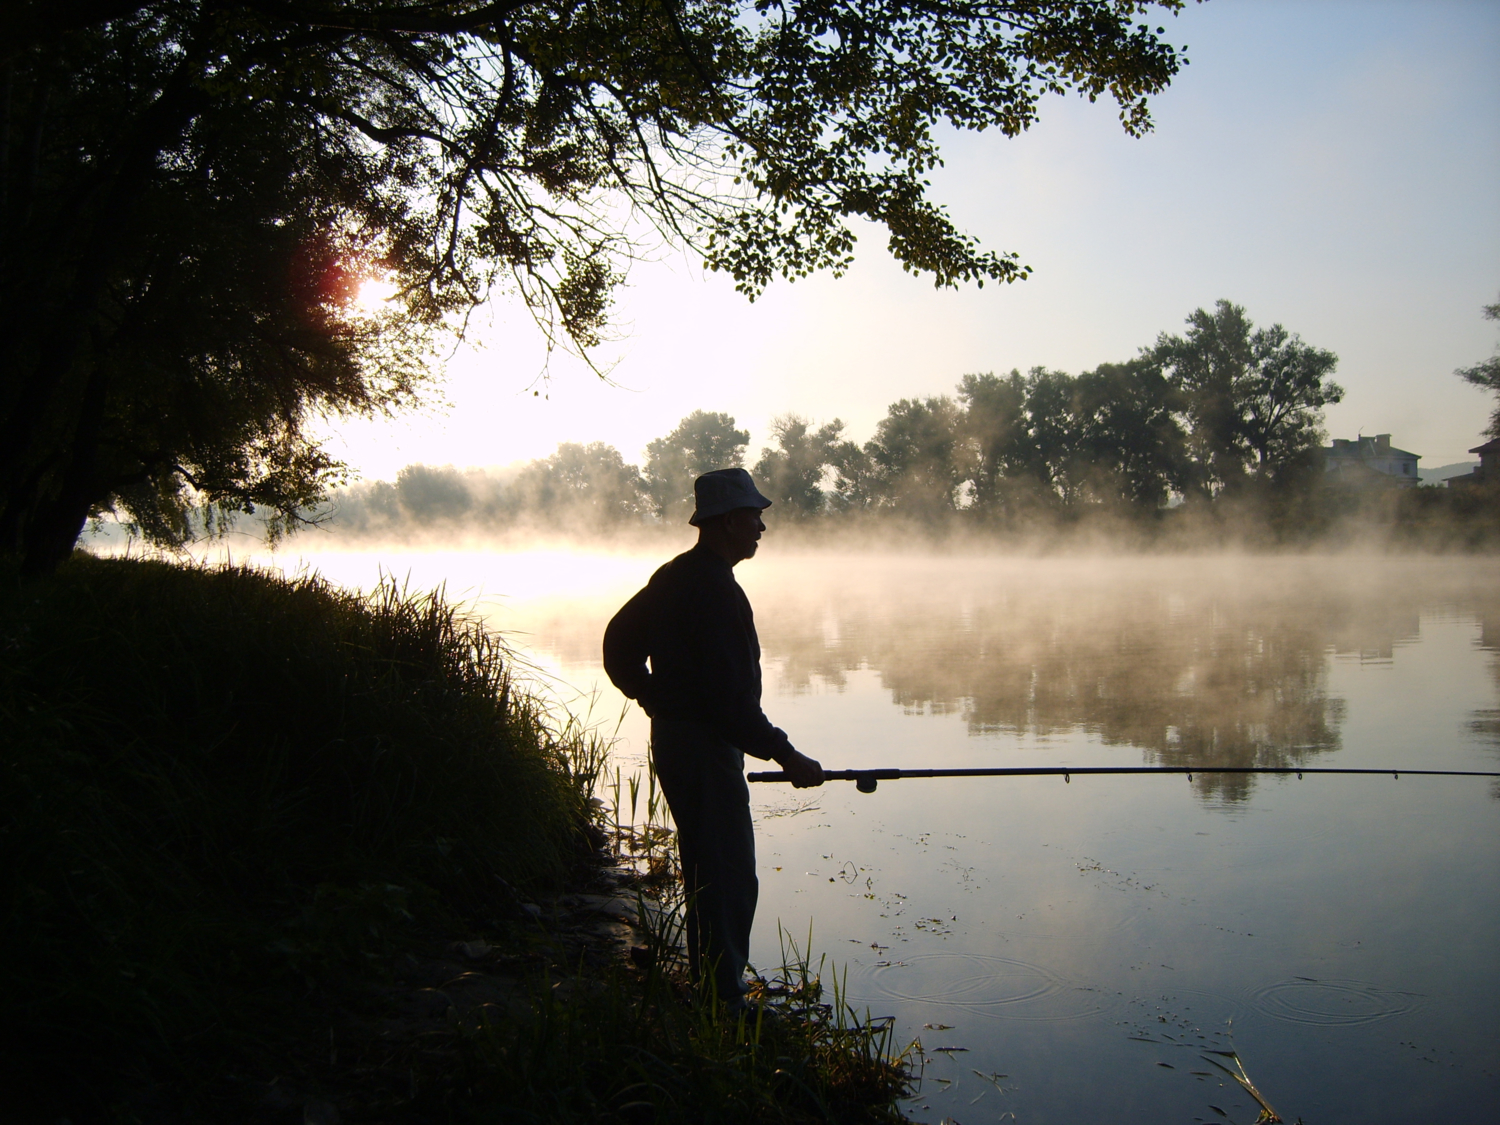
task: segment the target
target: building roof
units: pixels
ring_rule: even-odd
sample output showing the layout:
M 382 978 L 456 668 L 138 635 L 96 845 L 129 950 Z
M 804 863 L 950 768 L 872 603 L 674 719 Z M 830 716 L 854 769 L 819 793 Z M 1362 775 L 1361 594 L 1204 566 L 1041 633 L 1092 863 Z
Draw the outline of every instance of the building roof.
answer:
M 1398 458 L 1421 459 L 1420 455 L 1391 446 L 1378 446 L 1374 437 L 1362 437 L 1355 439 L 1334 439 L 1331 447 L 1325 447 L 1324 452 L 1331 457 L 1367 458 L 1393 456 Z
M 1469 450 L 1470 453 L 1500 452 L 1500 438 L 1496 438 L 1479 446 Z

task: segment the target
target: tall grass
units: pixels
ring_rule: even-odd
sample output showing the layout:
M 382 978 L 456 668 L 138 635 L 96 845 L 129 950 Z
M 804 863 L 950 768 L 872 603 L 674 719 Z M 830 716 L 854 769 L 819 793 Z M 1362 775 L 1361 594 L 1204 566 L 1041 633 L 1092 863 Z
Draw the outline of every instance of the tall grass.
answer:
M 585 1122 L 724 1123 L 903 1122 L 897 1102 L 912 1089 L 911 1064 L 920 1058 L 920 1043 L 898 1048 L 893 1019 L 859 1012 L 847 1001 L 844 983 L 821 956 L 813 963 L 811 932 L 802 945 L 782 930 L 779 965 L 751 978 L 747 1009 L 731 1013 L 710 991 L 696 991 L 688 981 L 682 887 L 669 811 L 650 764 L 645 773 L 601 779 L 601 809 L 616 861 L 646 893 L 637 898 L 637 932 L 646 942 L 635 974 L 617 970 L 591 979 L 540 980 L 528 1018 L 491 1022 L 483 1008 L 460 1032 L 470 1091 L 480 1091 L 478 1119 L 544 1125 L 581 1125 Z
M 580 851 L 599 748 L 573 727 L 555 728 L 539 703 L 518 691 L 498 642 L 435 596 L 409 596 L 389 582 L 368 600 L 311 577 L 289 581 L 244 568 L 211 569 L 78 556 L 48 579 L 22 584 L 6 576 L 0 595 L 0 953 L 8 976 L 0 1018 L 8 1036 L 0 1067 L 10 1092 L 103 1106 L 122 1087 L 190 1083 L 217 1059 L 253 1056 L 301 995 L 344 973 L 377 974 L 390 943 L 424 925 L 480 927 L 515 895 L 559 884 Z
M 640 915 L 653 956 L 641 979 L 625 980 L 621 970 L 573 989 L 539 987 L 529 1018 L 493 1023 L 482 1009 L 464 1034 L 465 1079 L 474 1120 L 551 1125 L 651 1122 L 657 1125 L 808 1125 L 812 1123 L 903 1122 L 897 1102 L 912 1089 L 910 1063 L 920 1055 L 920 1044 L 896 1051 L 893 1019 L 862 1017 L 846 1001 L 839 981 L 826 987 L 807 953 L 783 934 L 781 965 L 773 975 L 752 981 L 749 1008 L 733 1014 L 711 997 L 689 991 L 676 952 L 681 946 L 680 915 L 672 910 L 645 910 Z
M 601 964 L 593 925 L 557 919 L 539 929 L 525 925 L 527 941 L 498 940 L 518 951 L 539 940 L 547 951 L 523 985 L 524 1003 L 511 991 L 477 1005 L 451 1008 L 446 1026 L 382 1048 L 377 1081 L 345 1082 L 341 1107 L 349 1120 L 556 1125 L 700 1125 L 813 1125 L 905 1122 L 897 1104 L 912 1088 L 911 1064 L 920 1058 L 920 1043 L 896 1050 L 894 1020 L 856 1013 L 835 973 L 825 988 L 824 965 L 783 933 L 780 967 L 752 981 L 748 1009 L 732 1013 L 712 995 L 695 990 L 688 978 L 683 939 L 683 901 L 665 803 L 649 772 L 644 786 L 637 777 L 604 784 L 598 808 L 613 846 L 613 861 L 637 888 L 635 938 L 645 940 L 644 956 L 614 957 Z

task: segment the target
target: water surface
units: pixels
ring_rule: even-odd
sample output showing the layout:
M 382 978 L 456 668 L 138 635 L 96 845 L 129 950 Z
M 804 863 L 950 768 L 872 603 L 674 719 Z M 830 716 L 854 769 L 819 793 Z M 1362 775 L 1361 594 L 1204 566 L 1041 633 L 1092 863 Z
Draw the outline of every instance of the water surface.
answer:
M 1500 799 L 1489 780 L 1452 778 L 1197 776 L 888 781 L 870 796 L 843 782 L 812 793 L 754 785 L 763 892 L 752 958 L 764 967 L 779 963 L 778 927 L 830 956 L 858 1009 L 895 1017 L 905 1038 L 920 1038 L 927 1060 L 914 1120 L 1057 1122 L 1254 1121 L 1259 1107 L 1220 1069 L 1234 1050 L 1265 1097 L 1287 1121 L 1372 1123 L 1488 1119 L 1500 1095 Z M 767 710 L 801 748 L 831 768 L 1174 764 L 1500 769 L 1500 561 L 1452 559 L 1054 559 L 777 557 L 774 541 L 737 571 L 755 606 L 767 668 Z M 525 646 L 558 693 L 620 729 L 619 757 L 627 773 L 645 754 L 645 720 L 604 681 L 597 656 L 603 624 L 662 558 L 537 551 L 504 555 L 321 555 L 310 561 L 334 580 L 369 586 L 378 567 L 473 598 L 488 620 Z

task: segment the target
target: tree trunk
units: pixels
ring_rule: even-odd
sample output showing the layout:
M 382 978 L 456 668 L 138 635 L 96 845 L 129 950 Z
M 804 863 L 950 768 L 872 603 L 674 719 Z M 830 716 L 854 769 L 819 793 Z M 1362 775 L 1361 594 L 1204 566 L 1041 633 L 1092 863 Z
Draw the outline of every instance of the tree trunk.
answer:
M 44 290 L 10 309 L 4 376 L 17 390 L 0 428 L 0 551 L 17 557 L 25 574 L 47 573 L 68 557 L 93 507 L 108 497 L 108 486 L 99 477 L 98 450 L 109 387 L 108 370 L 84 343 L 97 326 L 98 309 L 118 260 L 130 216 L 141 197 L 160 153 L 176 141 L 209 100 L 206 93 L 191 84 L 197 69 L 185 60 L 90 183 L 81 185 L 73 202 L 59 210 L 45 230 L 32 230 L 26 241 L 29 254 L 10 256 L 5 263 L 14 289 L 23 277 Z M 64 263 L 78 263 L 70 277 Z
M 65 498 L 42 504 L 34 513 L 24 538 L 24 546 L 20 558 L 20 570 L 23 577 L 34 577 L 52 572 L 71 555 L 88 518 L 90 504 L 86 501 L 79 503 L 75 497 L 71 503 Z

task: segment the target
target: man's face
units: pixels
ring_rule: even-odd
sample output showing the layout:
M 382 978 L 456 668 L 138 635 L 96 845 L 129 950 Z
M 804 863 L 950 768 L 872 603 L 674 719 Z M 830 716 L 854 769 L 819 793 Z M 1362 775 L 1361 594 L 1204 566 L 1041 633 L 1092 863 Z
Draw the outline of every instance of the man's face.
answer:
M 727 545 L 738 560 L 749 559 L 755 555 L 761 534 L 767 529 L 761 517 L 761 510 L 754 508 L 738 508 L 726 514 L 724 523 Z

